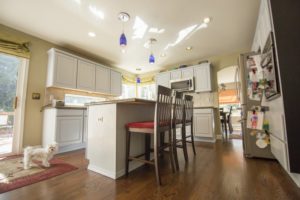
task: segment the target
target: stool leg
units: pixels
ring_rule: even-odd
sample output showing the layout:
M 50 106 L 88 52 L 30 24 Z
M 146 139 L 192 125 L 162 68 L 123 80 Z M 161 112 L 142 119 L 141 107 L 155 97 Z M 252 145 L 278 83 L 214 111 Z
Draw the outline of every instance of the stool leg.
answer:
M 129 168 L 129 163 L 130 147 L 130 141 L 131 133 L 127 128 L 126 131 L 126 161 L 125 170 L 126 176 L 128 176 Z
M 149 161 L 150 159 L 150 147 L 151 139 L 151 135 L 147 134 L 145 134 L 145 159 Z
M 186 142 L 186 126 L 184 125 L 182 129 L 183 129 L 182 132 L 182 145 L 184 156 L 186 163 L 188 160 L 188 156 Z
M 179 170 L 179 164 L 178 160 L 177 147 L 176 132 L 176 127 L 174 127 L 173 130 L 173 148 L 174 160 L 176 168 L 176 170 Z
M 193 151 L 194 155 L 196 155 L 196 153 L 194 141 L 194 137 L 193 126 L 193 122 L 191 125 L 191 139 Z
M 168 136 L 169 136 L 168 138 L 169 142 L 168 140 L 169 150 L 169 154 L 172 170 L 173 174 L 175 171 L 174 161 L 173 152 L 173 144 L 172 129 L 170 128 L 168 132 Z
M 154 158 L 155 166 L 156 180 L 158 185 L 161 185 L 161 180 L 159 166 L 159 141 L 160 133 L 156 131 L 154 134 Z

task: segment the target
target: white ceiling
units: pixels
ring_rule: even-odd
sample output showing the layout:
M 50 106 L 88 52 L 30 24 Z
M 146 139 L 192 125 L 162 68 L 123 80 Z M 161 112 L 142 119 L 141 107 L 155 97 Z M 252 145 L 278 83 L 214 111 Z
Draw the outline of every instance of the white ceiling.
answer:
M 144 73 L 161 69 L 166 66 L 187 62 L 211 56 L 222 55 L 243 50 L 250 48 L 252 42 L 260 0 L 153 0 L 149 1 L 144 0 L 32 0 L 0 0 L 0 23 L 63 46 L 71 46 L 107 60 L 113 66 L 121 68 L 134 73 Z M 191 33 L 178 44 L 165 50 L 166 46 L 175 42 L 181 30 L 195 25 L 199 26 L 205 17 L 211 17 L 212 20 L 205 29 L 200 29 Z M 128 43 L 126 53 L 122 53 L 118 43 L 122 28 L 122 24 L 117 17 L 120 11 L 128 12 L 131 16 L 131 20 L 124 25 Z M 145 35 L 139 39 L 133 39 L 133 27 L 137 16 L 148 25 Z M 157 42 L 153 47 L 153 52 L 156 58 L 156 63 L 151 65 L 147 62 L 151 50 L 145 48 L 144 43 L 152 37 L 156 38 Z M 151 27 L 165 30 L 162 34 L 148 33 Z M 96 32 L 96 37 L 92 38 L 87 35 L 91 31 Z M 193 46 L 193 51 L 186 51 L 185 46 Z M 160 53 L 166 53 L 166 57 L 160 57 Z M 137 72 L 135 68 L 142 68 L 142 72 Z M 93 11 L 99 12 L 99 16 L 95 15 Z

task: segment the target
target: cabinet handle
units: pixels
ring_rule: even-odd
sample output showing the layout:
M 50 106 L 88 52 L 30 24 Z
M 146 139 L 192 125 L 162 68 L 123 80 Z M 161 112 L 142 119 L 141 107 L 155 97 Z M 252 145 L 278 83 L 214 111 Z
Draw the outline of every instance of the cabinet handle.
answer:
M 103 117 L 99 118 L 98 117 L 98 122 L 103 122 Z

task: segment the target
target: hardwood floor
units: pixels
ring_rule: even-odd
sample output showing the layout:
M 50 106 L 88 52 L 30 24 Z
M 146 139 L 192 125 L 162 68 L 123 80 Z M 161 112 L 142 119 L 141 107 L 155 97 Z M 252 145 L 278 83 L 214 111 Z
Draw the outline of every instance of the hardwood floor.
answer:
M 300 190 L 276 161 L 259 159 L 247 159 L 242 156 L 242 140 L 234 140 L 227 143 L 223 143 L 219 140 L 216 144 L 202 143 L 197 145 L 196 149 L 197 154 L 194 158 L 191 147 L 189 150 L 189 162 L 186 166 L 184 160 L 181 150 L 179 152 L 180 172 L 173 174 L 168 163 L 164 163 L 162 174 L 162 178 L 163 186 L 159 187 L 156 184 L 154 168 L 150 166 L 142 167 L 129 174 L 129 178 L 122 178 L 116 181 L 88 170 L 86 170 L 87 162 L 84 158 L 84 151 L 79 151 L 58 155 L 62 159 L 78 167 L 77 171 L 72 172 L 44 181 L 9 192 L 0 195 L 0 199 L 16 199 L 20 200 L 35 199 L 71 200 L 80 199 L 140 199 L 144 200 L 149 199 L 200 199 L 207 200 L 211 199 L 226 200 L 233 200 L 237 199 L 246 200 L 260 199 L 265 200 L 275 200 L 300 199 Z M 165 156 L 166 160 L 169 156 Z

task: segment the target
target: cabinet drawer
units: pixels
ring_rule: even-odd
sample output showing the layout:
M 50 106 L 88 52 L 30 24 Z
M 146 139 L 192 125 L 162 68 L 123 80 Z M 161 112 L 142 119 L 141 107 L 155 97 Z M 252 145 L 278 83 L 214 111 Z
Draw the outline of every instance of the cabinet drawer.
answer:
M 212 112 L 213 114 L 212 109 L 194 109 L 194 113 L 197 114 L 212 114 Z
M 84 110 L 67 109 L 58 109 L 57 112 L 57 116 L 83 116 Z
M 275 137 L 274 137 L 271 133 L 270 138 L 271 151 L 275 157 L 283 167 L 283 168 L 287 170 L 287 155 L 286 144 L 280 140 Z

